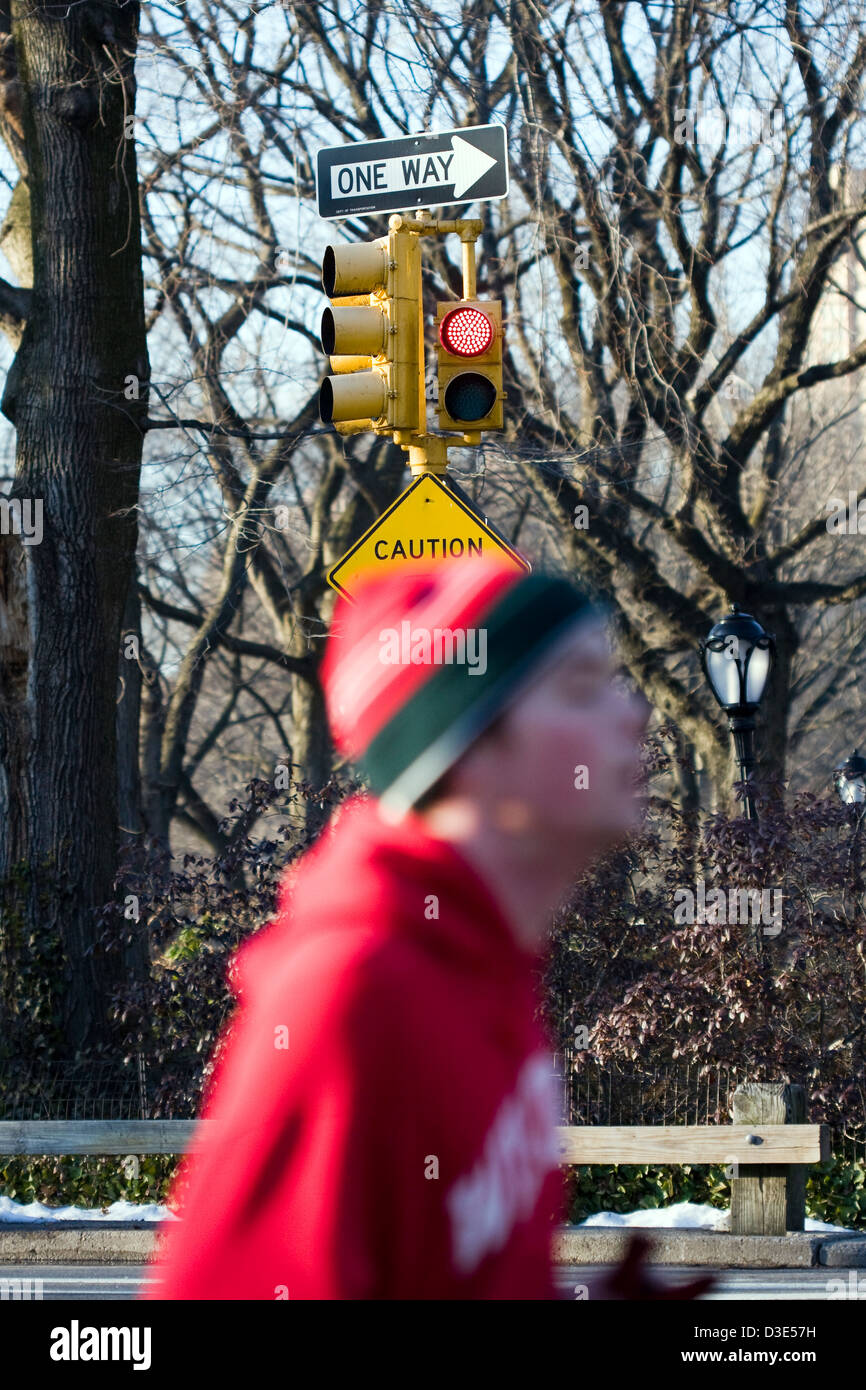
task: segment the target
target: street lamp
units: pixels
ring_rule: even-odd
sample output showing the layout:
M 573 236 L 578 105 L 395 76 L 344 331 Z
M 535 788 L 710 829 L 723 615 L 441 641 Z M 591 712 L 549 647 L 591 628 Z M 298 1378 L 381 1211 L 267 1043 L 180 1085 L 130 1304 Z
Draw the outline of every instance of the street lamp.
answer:
M 848 805 L 857 805 L 866 802 L 866 759 L 859 755 L 856 747 L 852 755 L 834 770 L 834 782 L 841 800 Z
M 765 631 L 756 619 L 733 603 L 730 614 L 712 628 L 708 636 L 700 642 L 701 663 L 706 678 L 717 701 L 728 716 L 728 727 L 733 737 L 741 781 L 748 783 L 754 766 L 754 743 L 755 717 L 766 687 L 775 654 L 775 638 Z M 757 819 L 753 800 L 747 790 L 743 813 L 751 820 Z
M 860 756 L 856 747 L 852 755 L 834 770 L 834 782 L 840 798 L 844 804 L 855 808 L 855 820 L 853 836 L 847 858 L 853 859 L 856 873 L 852 886 L 857 893 L 862 892 L 862 842 L 859 834 L 866 809 L 866 759 Z

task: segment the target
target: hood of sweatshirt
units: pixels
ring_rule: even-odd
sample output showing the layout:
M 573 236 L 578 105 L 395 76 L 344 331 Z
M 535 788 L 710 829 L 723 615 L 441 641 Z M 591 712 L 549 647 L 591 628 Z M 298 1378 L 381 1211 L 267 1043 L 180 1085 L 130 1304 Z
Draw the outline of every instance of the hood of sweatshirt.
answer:
M 492 889 L 451 843 L 431 836 L 421 818 L 411 813 L 394 825 L 381 818 L 377 800 L 357 795 L 339 807 L 313 847 L 288 869 L 280 887 L 276 917 L 236 951 L 229 973 L 230 984 L 238 999 L 277 969 L 296 945 L 313 933 L 357 931 L 369 934 L 411 933 L 420 948 L 468 973 L 525 978 L 541 966 L 544 943 L 534 952 L 519 944 Z

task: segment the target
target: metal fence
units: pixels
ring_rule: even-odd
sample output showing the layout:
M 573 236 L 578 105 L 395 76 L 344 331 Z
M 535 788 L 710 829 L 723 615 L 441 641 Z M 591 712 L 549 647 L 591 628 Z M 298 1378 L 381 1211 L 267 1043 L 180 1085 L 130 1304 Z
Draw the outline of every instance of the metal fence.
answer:
M 733 1092 L 739 1082 L 748 1078 L 733 1067 L 720 1068 L 703 1076 L 690 1066 L 662 1068 L 639 1072 L 622 1071 L 590 1062 L 577 1062 L 572 1071 L 568 1111 L 570 1124 L 619 1125 L 709 1125 L 730 1123 L 730 1105 Z
M 0 1059 L 0 1120 L 192 1119 L 198 1111 L 207 1060 L 204 1056 L 173 1057 L 158 1065 L 137 1056 L 127 1059 L 48 1061 L 32 1058 Z M 751 1071 L 734 1066 L 696 1067 L 687 1064 L 638 1068 L 605 1065 L 578 1053 L 564 1063 L 561 1054 L 554 1062 L 562 1090 L 561 1122 L 571 1125 L 714 1125 L 731 1123 L 731 1098 L 738 1083 L 756 1079 Z M 830 1123 L 835 1156 L 848 1159 L 866 1158 L 866 1077 L 849 1077 L 843 1106 L 826 1106 L 813 1098 L 821 1088 L 821 1077 L 785 1078 L 806 1084 L 810 1120 Z
M 53 1120 L 194 1118 L 197 1111 L 206 1058 L 173 1059 L 166 1065 L 149 1065 L 141 1055 L 128 1059 L 85 1059 L 61 1061 L 26 1058 L 0 1059 L 0 1120 Z
M 623 1068 L 605 1065 L 576 1053 L 563 1067 L 562 1058 L 557 1058 L 556 1069 L 562 1089 L 562 1123 L 573 1125 L 635 1126 L 644 1125 L 714 1125 L 731 1123 L 731 1100 L 738 1084 L 755 1080 L 754 1070 L 733 1066 L 699 1067 L 686 1064 L 640 1068 Z M 782 1080 L 799 1081 L 806 1086 L 810 1122 L 825 1122 L 831 1126 L 834 1156 L 847 1159 L 866 1159 L 866 1077 L 848 1079 L 844 1106 L 825 1105 L 814 1097 L 823 1089 L 820 1074 L 809 1077 L 778 1077 Z

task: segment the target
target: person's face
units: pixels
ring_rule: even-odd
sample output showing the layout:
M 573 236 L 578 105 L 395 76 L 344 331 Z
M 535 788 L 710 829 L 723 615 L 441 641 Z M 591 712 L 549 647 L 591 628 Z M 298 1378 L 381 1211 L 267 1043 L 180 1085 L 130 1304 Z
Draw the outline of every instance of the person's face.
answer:
M 640 824 L 641 805 L 634 788 L 639 769 L 639 744 L 650 713 L 646 700 L 623 689 L 616 677 L 607 631 L 602 621 L 591 621 L 578 630 L 554 666 L 540 676 L 506 712 L 498 729 L 477 746 L 479 784 L 475 791 L 495 802 L 494 814 L 503 828 L 542 834 L 553 842 L 576 845 L 597 852 L 621 839 Z

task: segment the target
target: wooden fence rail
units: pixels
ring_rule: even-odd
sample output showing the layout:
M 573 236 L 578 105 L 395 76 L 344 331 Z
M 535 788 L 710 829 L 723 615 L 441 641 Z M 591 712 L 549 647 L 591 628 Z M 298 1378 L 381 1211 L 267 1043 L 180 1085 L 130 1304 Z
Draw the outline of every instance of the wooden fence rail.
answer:
M 559 1126 L 560 1160 L 564 1165 L 602 1164 L 727 1165 L 731 1179 L 731 1232 L 743 1234 L 779 1234 L 804 1228 L 806 1165 L 831 1159 L 831 1136 L 829 1126 L 804 1123 L 806 1107 L 802 1086 L 756 1083 L 736 1088 L 733 1106 L 735 1125 L 612 1126 Z M 0 1121 L 0 1154 L 54 1155 L 67 1154 L 96 1155 L 180 1154 L 207 1143 L 208 1120 L 136 1120 Z
M 187 1120 L 70 1120 L 66 1121 L 0 1121 L 0 1154 L 59 1155 L 77 1154 L 85 1155 L 178 1154 L 189 1151 L 193 1145 L 204 1141 L 207 1121 Z M 197 1128 L 201 1132 L 194 1138 Z
M 805 1164 L 823 1161 L 830 1158 L 830 1131 L 826 1125 L 771 1125 L 673 1126 L 594 1126 L 560 1127 L 561 1161 L 568 1164 L 717 1164 L 751 1166 Z

